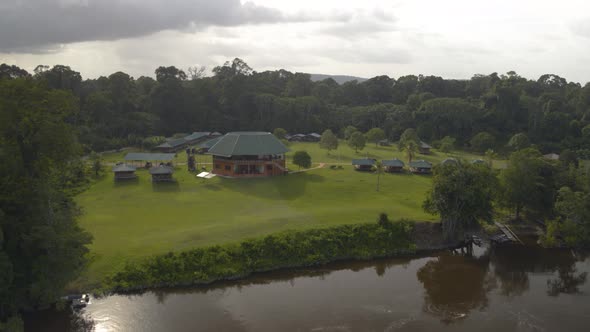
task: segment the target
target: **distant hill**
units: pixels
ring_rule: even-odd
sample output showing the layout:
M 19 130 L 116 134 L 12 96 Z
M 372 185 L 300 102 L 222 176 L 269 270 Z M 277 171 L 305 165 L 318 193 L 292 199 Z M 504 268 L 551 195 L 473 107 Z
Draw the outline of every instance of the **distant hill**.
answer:
M 349 81 L 357 80 L 358 82 L 362 82 L 368 80 L 365 78 L 357 77 L 353 76 L 341 75 L 337 75 L 315 74 L 310 74 L 311 76 L 311 80 L 315 82 L 316 81 L 320 81 L 325 79 L 330 78 L 334 79 L 338 84 L 342 84 Z

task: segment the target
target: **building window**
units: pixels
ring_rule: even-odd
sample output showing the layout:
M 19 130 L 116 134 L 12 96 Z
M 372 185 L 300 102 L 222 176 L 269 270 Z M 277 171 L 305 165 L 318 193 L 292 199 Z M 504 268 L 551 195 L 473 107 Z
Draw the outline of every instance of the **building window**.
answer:
M 230 165 L 226 165 L 225 168 L 226 171 L 230 171 L 231 170 L 231 166 Z
M 273 168 L 272 165 L 268 165 L 266 166 L 267 170 L 272 171 Z
M 222 168 L 221 167 L 219 164 L 215 164 L 215 168 L 218 169 Z

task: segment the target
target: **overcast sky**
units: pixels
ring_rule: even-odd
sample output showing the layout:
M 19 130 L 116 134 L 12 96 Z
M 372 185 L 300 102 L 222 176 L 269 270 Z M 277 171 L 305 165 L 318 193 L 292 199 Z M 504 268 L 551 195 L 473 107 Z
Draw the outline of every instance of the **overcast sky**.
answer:
M 590 3 L 586 0 L 501 0 L 487 1 L 461 0 L 254 0 L 250 1 L 228 0 L 0 0 L 0 61 L 20 66 L 30 71 L 38 64 L 65 64 L 81 72 L 85 78 L 92 78 L 122 70 L 136 77 L 152 74 L 159 65 L 173 65 L 183 69 L 195 65 L 203 65 L 210 69 L 238 56 L 258 71 L 280 69 L 310 73 L 341 74 L 368 77 L 385 74 L 394 77 L 409 74 L 432 74 L 450 78 L 468 78 L 475 74 L 503 73 L 513 70 L 523 76 L 536 79 L 543 73 L 553 73 L 583 84 L 590 81 Z

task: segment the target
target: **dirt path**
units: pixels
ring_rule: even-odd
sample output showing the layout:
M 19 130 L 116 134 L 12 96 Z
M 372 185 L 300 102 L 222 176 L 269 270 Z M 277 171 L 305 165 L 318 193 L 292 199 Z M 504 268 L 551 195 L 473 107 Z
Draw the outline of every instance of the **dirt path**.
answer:
M 319 165 L 315 167 L 307 169 L 300 170 L 294 171 L 289 172 L 289 174 L 294 174 L 298 173 L 305 172 L 318 169 L 325 167 L 326 163 L 319 163 Z

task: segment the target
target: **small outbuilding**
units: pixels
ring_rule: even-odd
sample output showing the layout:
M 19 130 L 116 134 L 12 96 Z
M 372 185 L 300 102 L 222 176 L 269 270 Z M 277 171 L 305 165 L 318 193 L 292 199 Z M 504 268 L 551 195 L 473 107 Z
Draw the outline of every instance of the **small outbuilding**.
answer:
M 149 171 L 152 177 L 152 182 L 170 182 L 174 181 L 173 177 L 172 176 L 173 172 L 173 168 L 169 166 L 163 165 L 159 165 L 161 166 L 152 167 Z
M 317 133 L 311 133 L 307 135 L 306 136 L 306 140 L 310 142 L 319 142 L 321 139 L 321 135 Z
M 193 145 L 197 143 L 205 140 L 210 137 L 211 137 L 211 133 L 209 132 L 193 132 L 193 133 L 189 135 L 184 137 L 185 143 L 187 145 Z
M 476 160 L 472 160 L 472 164 L 477 165 L 487 165 L 487 162 L 481 159 L 474 159 Z
M 117 165 L 112 168 L 114 175 L 114 177 L 115 181 L 124 180 L 136 179 L 137 175 L 135 174 L 136 168 L 133 166 L 121 163 Z
M 157 146 L 156 147 L 157 150 L 166 153 L 170 153 L 178 151 L 185 147 L 187 145 L 187 141 L 183 138 L 180 138 L 176 139 L 171 139 Z
M 384 140 L 381 140 L 377 143 L 381 146 L 391 146 L 391 142 L 387 139 L 382 139 Z
M 393 172 L 398 173 L 403 171 L 403 167 L 405 166 L 404 162 L 402 160 L 395 158 L 397 159 L 387 160 L 382 160 L 382 164 L 386 172 L 395 173 Z
M 441 165 L 457 165 L 458 163 L 457 159 L 453 158 L 445 158 L 441 163 Z
M 422 154 L 430 154 L 431 146 L 424 142 L 425 141 L 420 141 L 419 148 L 419 152 Z
M 372 171 L 376 161 L 375 159 L 353 159 L 352 162 L 353 167 L 358 171 Z
M 550 160 L 558 160 L 560 159 L 560 155 L 555 153 L 551 153 L 543 155 L 544 158 Z
M 416 160 L 418 161 L 413 161 L 409 163 L 409 167 L 411 172 L 413 173 L 420 174 L 430 174 L 432 169 L 432 165 L 430 162 L 423 160 Z

